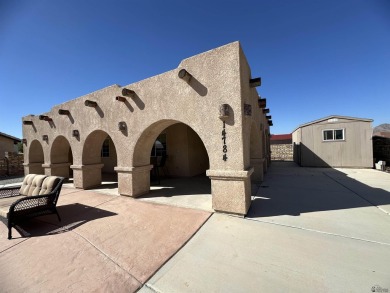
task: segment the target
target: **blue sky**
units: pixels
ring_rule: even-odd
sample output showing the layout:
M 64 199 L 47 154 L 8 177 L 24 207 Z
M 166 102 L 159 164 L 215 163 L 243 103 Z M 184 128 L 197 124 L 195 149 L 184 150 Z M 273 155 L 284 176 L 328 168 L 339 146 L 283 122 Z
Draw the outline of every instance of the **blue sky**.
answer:
M 274 123 L 271 132 L 275 134 L 288 133 L 301 124 L 333 114 L 374 119 L 374 126 L 390 121 L 390 0 L 342 0 L 196 1 L 98 1 L 50 0 L 24 1 L 0 0 L 0 131 L 18 137 L 22 137 L 21 118 L 29 113 L 37 115 L 49 111 L 51 107 L 113 84 L 125 85 L 176 68 L 182 59 L 234 41 L 240 41 L 249 62 L 254 77 L 262 77 L 262 86 L 258 88 L 260 95 L 266 98 Z

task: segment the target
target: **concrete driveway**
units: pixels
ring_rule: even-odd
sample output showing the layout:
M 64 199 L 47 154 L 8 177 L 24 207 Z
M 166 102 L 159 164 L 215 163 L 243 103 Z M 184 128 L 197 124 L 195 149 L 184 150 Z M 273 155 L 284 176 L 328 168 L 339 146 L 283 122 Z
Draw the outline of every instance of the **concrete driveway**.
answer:
M 301 168 L 292 163 L 275 163 L 271 167 L 256 195 L 246 219 L 237 217 L 177 206 L 188 201 L 181 198 L 175 204 L 173 196 L 168 203 L 175 206 L 163 205 L 123 197 L 73 189 L 64 189 L 60 197 L 60 212 L 64 222 L 59 223 L 54 215 L 43 217 L 21 226 L 23 237 L 17 237 L 10 241 L 6 239 L 6 226 L 0 224 L 0 279 L 0 288 L 6 292 L 136 292 L 237 292 L 369 292 L 390 289 L 390 174 L 374 170 Z
M 275 163 L 271 167 L 257 193 L 247 217 L 240 218 L 218 214 L 214 214 L 194 237 L 165 265 L 153 276 L 141 290 L 141 292 L 372 292 L 373 287 L 390 290 L 390 217 L 387 211 L 390 203 L 390 175 L 374 170 L 301 168 L 292 163 Z

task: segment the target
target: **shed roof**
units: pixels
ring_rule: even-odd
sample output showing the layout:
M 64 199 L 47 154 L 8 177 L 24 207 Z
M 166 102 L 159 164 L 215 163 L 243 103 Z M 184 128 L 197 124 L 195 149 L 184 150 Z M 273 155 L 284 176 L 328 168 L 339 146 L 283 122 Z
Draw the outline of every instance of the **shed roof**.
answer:
M 21 142 L 21 139 L 15 137 L 4 133 L 0 132 L 0 136 L 2 136 L 12 140 L 14 140 L 14 142 Z
M 365 118 L 360 118 L 347 116 L 335 115 L 332 115 L 319 119 L 303 124 L 294 129 L 293 133 L 294 132 L 298 129 L 304 127 L 314 124 L 318 123 L 331 119 L 336 119 L 334 118 L 340 119 L 344 119 L 354 121 L 373 122 L 373 119 Z

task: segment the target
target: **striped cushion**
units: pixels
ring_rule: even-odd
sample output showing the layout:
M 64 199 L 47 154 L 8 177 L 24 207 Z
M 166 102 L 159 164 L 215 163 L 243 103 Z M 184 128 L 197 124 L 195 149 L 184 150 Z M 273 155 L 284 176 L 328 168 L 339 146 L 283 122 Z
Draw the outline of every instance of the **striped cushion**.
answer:
M 19 194 L 27 196 L 32 183 L 34 178 L 35 178 L 36 174 L 27 174 L 24 179 L 21 187 L 19 191 Z
M 57 185 L 60 180 L 60 178 L 55 176 L 50 176 L 45 178 L 42 184 L 42 187 L 39 193 L 39 195 L 42 195 L 50 193 Z
M 36 175 L 33 180 L 31 185 L 28 191 L 27 197 L 28 196 L 34 196 L 39 195 L 40 192 L 42 187 L 42 184 L 44 180 L 47 176 L 45 175 Z

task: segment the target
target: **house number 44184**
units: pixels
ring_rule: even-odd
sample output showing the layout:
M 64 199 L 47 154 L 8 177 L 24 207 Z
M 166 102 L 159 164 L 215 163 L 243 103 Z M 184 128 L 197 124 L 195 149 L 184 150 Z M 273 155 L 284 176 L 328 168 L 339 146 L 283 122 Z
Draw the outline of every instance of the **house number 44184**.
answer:
M 223 160 L 226 161 L 227 161 L 228 157 L 227 156 L 227 150 L 226 139 L 226 135 L 225 122 L 223 122 L 222 138 L 223 144 Z

